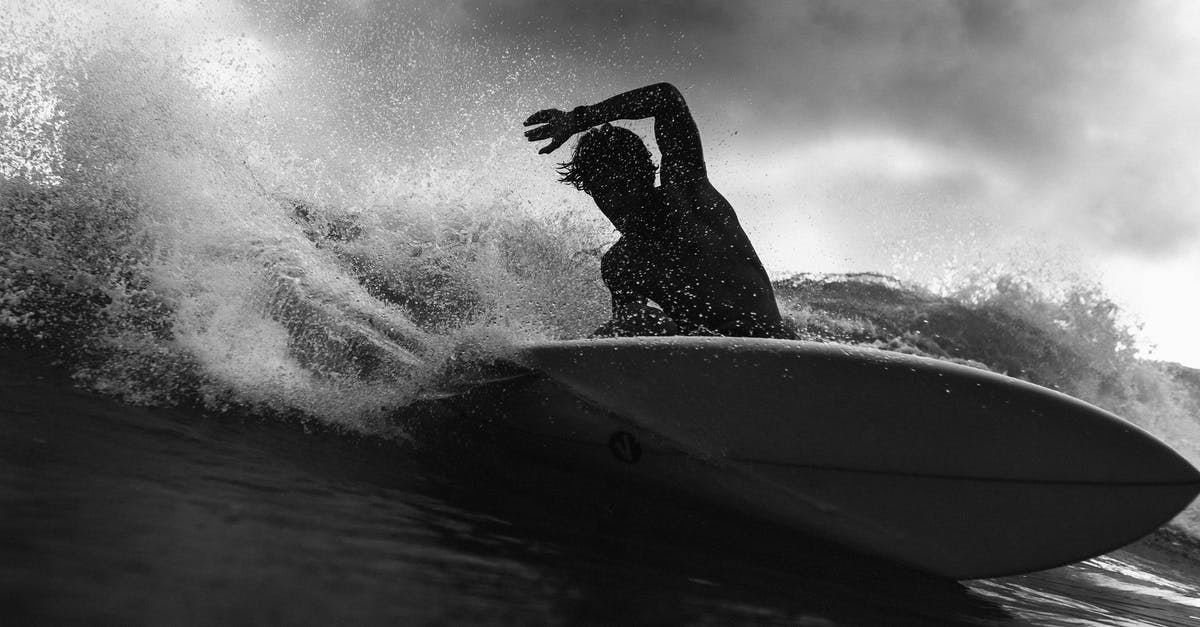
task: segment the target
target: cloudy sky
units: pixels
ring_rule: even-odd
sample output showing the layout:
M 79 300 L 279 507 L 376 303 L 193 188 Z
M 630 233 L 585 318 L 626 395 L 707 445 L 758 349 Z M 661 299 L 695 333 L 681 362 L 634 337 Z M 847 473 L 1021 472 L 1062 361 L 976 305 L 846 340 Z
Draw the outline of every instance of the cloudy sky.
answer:
M 453 181 L 457 167 L 490 193 L 513 194 L 531 204 L 587 206 L 585 198 L 554 182 L 552 166 L 566 153 L 543 157 L 522 140 L 520 122 L 532 110 L 590 103 L 627 89 L 666 79 L 682 89 L 702 130 L 712 181 L 733 203 L 770 271 L 880 271 L 938 286 L 987 267 L 1009 268 L 1046 281 L 1096 281 L 1138 321 L 1155 356 L 1200 366 L 1200 326 L 1194 323 L 1200 272 L 1200 66 L 1200 3 L 1189 0 L 1040 2 L 974 0 L 729 2 L 512 0 L 437 2 L 224 0 L 206 5 L 159 3 L 151 20 L 185 35 L 201 74 L 274 109 L 300 143 L 336 158 L 408 167 L 423 163 Z

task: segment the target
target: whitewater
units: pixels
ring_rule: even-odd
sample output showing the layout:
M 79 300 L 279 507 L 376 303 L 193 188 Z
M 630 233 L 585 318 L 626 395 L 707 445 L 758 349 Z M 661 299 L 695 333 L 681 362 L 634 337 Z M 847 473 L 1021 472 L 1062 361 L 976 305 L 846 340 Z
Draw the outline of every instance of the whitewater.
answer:
M 241 40 L 197 66 L 167 37 L 89 14 L 34 7 L 4 17 L 0 49 L 0 346 L 4 350 L 0 393 L 0 506 L 5 512 L 0 557 L 6 617 L 35 623 L 292 622 L 657 622 L 699 624 L 1191 624 L 1200 614 L 1200 508 L 1194 505 L 1152 538 L 1128 550 L 1046 573 L 961 584 L 911 582 L 882 573 L 818 567 L 816 558 L 773 559 L 662 534 L 635 534 L 597 522 L 590 497 L 569 493 L 570 480 L 467 445 L 443 426 L 434 399 L 457 384 L 464 366 L 502 358 L 523 341 L 581 338 L 608 319 L 609 297 L 599 277 L 599 258 L 616 235 L 591 213 L 558 202 L 534 203 L 538 187 L 514 182 L 532 173 L 447 165 L 410 146 L 331 146 L 323 158 L 295 128 L 294 114 L 212 78 L 212 69 L 248 63 Z M 861 345 L 949 360 L 1018 377 L 1088 400 L 1139 425 L 1200 465 L 1200 371 L 1139 357 L 1134 331 L 1102 289 L 1085 282 L 1047 285 L 1033 277 L 981 268 L 936 289 L 881 274 L 786 276 L 775 281 L 780 308 L 796 338 Z M 430 104 L 411 101 L 414 119 Z M 476 164 L 492 157 L 476 146 Z

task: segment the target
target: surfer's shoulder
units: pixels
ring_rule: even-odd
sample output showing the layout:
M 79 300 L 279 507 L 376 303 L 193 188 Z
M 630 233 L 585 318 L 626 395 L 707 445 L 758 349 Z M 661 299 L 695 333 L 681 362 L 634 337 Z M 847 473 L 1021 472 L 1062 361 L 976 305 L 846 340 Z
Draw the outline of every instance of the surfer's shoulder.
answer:
M 664 200 L 669 199 L 687 198 L 718 193 L 709 180 L 706 174 L 700 173 L 681 180 L 676 180 L 661 185 L 655 188 L 655 192 Z

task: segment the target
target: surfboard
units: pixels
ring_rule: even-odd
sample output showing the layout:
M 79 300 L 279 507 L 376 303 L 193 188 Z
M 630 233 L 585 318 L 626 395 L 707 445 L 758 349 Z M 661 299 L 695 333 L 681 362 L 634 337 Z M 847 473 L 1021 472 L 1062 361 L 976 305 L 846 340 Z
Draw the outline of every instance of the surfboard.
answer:
M 1200 494 L 1200 473 L 1187 460 L 1148 433 L 1113 414 L 1063 394 L 999 374 L 947 362 L 867 348 L 794 341 L 737 338 L 671 337 L 596 339 L 534 343 L 521 346 L 509 360 L 521 369 L 493 379 L 487 412 L 523 451 L 586 472 L 611 473 L 645 488 L 680 495 L 951 580 L 991 577 L 1041 570 L 1092 557 L 1130 543 L 1168 521 Z

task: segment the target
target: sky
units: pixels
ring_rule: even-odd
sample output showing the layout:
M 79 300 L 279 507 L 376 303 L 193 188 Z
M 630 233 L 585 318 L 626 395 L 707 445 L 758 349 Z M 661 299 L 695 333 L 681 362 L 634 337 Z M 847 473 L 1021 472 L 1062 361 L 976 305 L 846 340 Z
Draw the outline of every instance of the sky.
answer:
M 518 196 L 523 203 L 587 207 L 587 199 L 554 181 L 553 167 L 566 153 L 542 157 L 521 137 L 523 117 L 540 108 L 587 105 L 626 89 L 666 80 L 682 89 L 700 128 L 713 183 L 732 203 L 771 273 L 878 271 L 937 287 L 951 286 L 973 271 L 999 267 L 1054 281 L 1096 281 L 1141 327 L 1149 356 L 1200 367 L 1200 325 L 1194 324 L 1200 271 L 1200 5 L 1190 0 L 1034 1 L 948 0 L 838 1 L 464 0 L 440 2 L 375 0 L 162 2 L 147 10 L 137 3 L 114 0 L 112 15 L 145 10 L 157 28 L 182 38 L 202 80 L 225 87 L 226 97 L 273 107 L 301 145 L 334 161 L 431 168 L 456 185 Z

